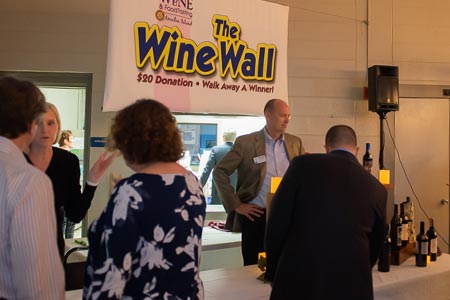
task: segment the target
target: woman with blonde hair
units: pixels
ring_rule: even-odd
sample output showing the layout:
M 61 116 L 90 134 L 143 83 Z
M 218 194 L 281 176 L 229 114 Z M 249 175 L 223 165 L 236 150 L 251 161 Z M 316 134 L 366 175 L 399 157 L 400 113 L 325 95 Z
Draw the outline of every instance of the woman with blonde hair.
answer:
M 52 182 L 55 199 L 55 209 L 57 221 L 57 239 L 59 251 L 62 259 L 64 255 L 63 221 L 65 213 L 69 220 L 76 223 L 80 222 L 84 218 L 93 198 L 99 180 L 116 156 L 114 153 L 108 156 L 107 151 L 102 154 L 91 169 L 83 191 L 81 191 L 80 180 L 80 172 L 79 161 L 77 156 L 65 150 L 53 146 L 56 142 L 58 138 L 61 126 L 60 116 L 56 107 L 53 104 L 46 102 L 46 111 L 40 118 L 38 122 L 38 128 L 26 155 L 28 162 L 47 174 Z

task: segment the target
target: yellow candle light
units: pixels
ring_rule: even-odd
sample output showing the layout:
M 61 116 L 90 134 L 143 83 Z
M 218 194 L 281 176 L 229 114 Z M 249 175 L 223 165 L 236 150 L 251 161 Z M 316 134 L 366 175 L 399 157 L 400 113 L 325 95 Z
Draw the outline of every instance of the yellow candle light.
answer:
M 379 179 L 380 183 L 387 185 L 391 184 L 390 183 L 390 170 L 386 169 L 380 169 L 379 172 Z
M 282 179 L 282 177 L 271 177 L 271 192 L 273 195 L 276 191 Z
M 259 269 L 263 272 L 267 271 L 266 270 L 266 253 L 264 252 L 260 252 L 258 255 L 258 260 L 257 264 Z M 264 280 L 264 276 L 263 275 L 261 279 Z

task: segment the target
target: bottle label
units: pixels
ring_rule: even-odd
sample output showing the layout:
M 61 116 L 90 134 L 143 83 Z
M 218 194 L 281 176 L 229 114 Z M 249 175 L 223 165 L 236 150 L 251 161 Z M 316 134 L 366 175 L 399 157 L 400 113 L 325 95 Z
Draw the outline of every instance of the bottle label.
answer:
M 430 253 L 437 253 L 437 247 L 438 243 L 437 238 L 435 238 L 431 240 L 430 243 Z
M 363 165 L 365 170 L 369 172 L 371 172 L 371 171 L 373 165 L 373 161 L 371 160 L 364 160 Z
M 397 240 L 396 242 L 397 246 L 401 246 L 402 244 L 402 228 L 403 227 L 399 226 L 397 228 Z
M 401 227 L 401 240 L 406 241 L 404 240 L 409 240 L 408 235 L 409 230 L 408 229 L 408 224 L 403 223 Z
M 427 255 L 428 253 L 428 241 L 423 241 L 419 242 L 419 240 L 416 244 L 416 250 L 417 254 L 422 254 Z
M 410 243 L 414 243 L 416 239 L 416 236 L 414 224 L 413 225 L 412 219 L 409 219 L 408 221 L 409 237 L 409 241 Z

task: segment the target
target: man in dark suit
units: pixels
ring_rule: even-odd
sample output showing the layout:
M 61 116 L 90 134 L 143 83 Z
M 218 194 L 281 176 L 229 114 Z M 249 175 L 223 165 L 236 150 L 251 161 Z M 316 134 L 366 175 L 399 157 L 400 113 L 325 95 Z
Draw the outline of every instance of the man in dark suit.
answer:
M 383 241 L 387 193 L 385 188 L 359 164 L 356 158 L 358 150 L 355 131 L 346 125 L 336 125 L 327 132 L 325 146 L 327 154 L 312 154 L 295 158 L 287 171 L 272 201 L 266 232 L 265 240 L 267 259 L 266 279 L 272 283 L 271 300 L 282 299 L 351 299 L 360 300 L 373 299 L 372 268 L 376 261 Z
M 212 147 L 209 156 L 208 160 L 206 164 L 200 177 L 200 181 L 203 188 L 208 180 L 211 172 L 217 164 L 231 149 L 236 138 L 236 131 L 229 129 L 223 132 L 223 138 L 224 144 L 217 146 Z M 222 204 L 222 201 L 218 195 L 215 181 L 213 178 L 211 189 L 211 204 Z M 230 179 L 232 184 L 235 188 L 237 177 L 236 172 L 233 172 Z
M 270 191 L 270 185 L 271 177 L 282 177 L 288 167 L 291 160 L 304 152 L 301 138 L 285 133 L 291 116 L 288 104 L 280 99 L 272 99 L 267 102 L 264 109 L 264 115 L 266 119 L 266 125 L 262 130 L 238 137 L 232 148 L 214 169 L 213 176 L 217 186 L 219 195 L 223 202 L 227 215 L 226 228 L 235 232 L 242 231 L 242 241 L 241 245 L 244 265 L 257 264 L 258 253 L 264 251 L 264 237 L 266 222 L 265 210 L 267 201 L 267 195 Z M 237 169 L 237 179 L 236 192 L 230 182 L 230 175 Z

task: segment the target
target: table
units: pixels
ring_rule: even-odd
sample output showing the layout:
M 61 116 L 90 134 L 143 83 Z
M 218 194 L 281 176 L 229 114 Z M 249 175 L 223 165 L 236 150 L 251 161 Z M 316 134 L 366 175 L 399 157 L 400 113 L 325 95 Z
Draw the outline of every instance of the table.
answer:
M 228 300 L 232 299 L 237 300 L 249 299 L 254 300 L 262 299 L 267 300 L 270 293 L 270 285 L 256 279 L 256 277 L 262 272 L 254 265 L 252 266 L 229 268 L 223 268 L 205 271 L 201 271 L 201 277 L 204 285 L 205 293 L 205 300 Z M 78 300 L 82 299 L 82 292 L 80 290 L 66 292 L 66 300 Z
M 222 231 L 209 227 L 204 227 L 202 235 L 202 251 L 216 250 L 221 249 L 239 247 L 241 246 L 241 233 L 235 233 Z
M 375 300 L 450 300 L 450 255 L 444 254 L 439 257 L 437 262 L 433 262 L 424 268 L 415 267 L 415 258 L 411 257 L 400 266 L 391 266 L 391 271 L 386 273 L 378 272 L 375 266 L 373 270 L 373 280 Z M 205 300 L 225 300 L 229 299 L 250 300 L 268 299 L 270 292 L 270 285 L 255 279 L 260 273 L 259 269 L 255 266 L 245 266 L 247 267 L 218 269 L 201 272 L 201 277 L 204 283 L 205 295 Z
M 225 231 L 221 231 L 210 227 L 204 227 L 202 235 L 202 247 L 203 251 L 222 249 L 226 248 L 239 247 L 241 246 L 241 233 L 234 233 Z M 87 238 L 77 238 L 75 239 L 65 239 L 65 251 L 69 250 L 70 248 L 84 246 L 75 241 L 82 240 L 87 243 Z
M 397 300 L 410 299 L 419 300 L 423 299 L 436 300 L 450 300 L 450 254 L 441 254 L 436 262 L 432 262 L 426 267 L 421 268 L 415 266 L 415 256 L 411 257 L 399 266 L 391 266 L 390 272 L 385 273 L 379 272 L 374 267 L 373 275 L 374 291 L 376 300 Z
M 202 252 L 200 266 L 200 270 L 202 271 L 220 268 L 231 267 L 239 267 L 243 265 L 241 250 L 241 234 L 239 233 L 226 232 L 217 230 L 210 227 L 204 227 L 202 238 Z
M 241 246 L 241 233 L 235 233 L 222 231 L 208 227 L 204 227 L 202 237 L 202 253 L 201 270 L 206 270 L 225 267 L 237 267 L 243 265 L 240 246 Z M 87 250 L 75 252 L 68 257 L 68 263 L 85 261 L 87 257 Z M 75 247 L 83 246 L 75 241 L 82 240 L 87 242 L 87 238 L 79 238 L 75 239 L 65 239 L 65 251 Z
M 437 262 L 431 263 L 428 267 L 424 268 L 415 267 L 414 257 L 411 257 L 400 266 L 391 266 L 391 271 L 387 273 L 378 272 L 375 267 L 373 273 L 373 279 L 375 296 L 375 300 L 449 300 L 450 298 L 450 255 L 444 254 L 439 257 Z M 260 273 L 259 269 L 254 265 L 245 267 L 231 268 L 225 268 L 203 271 L 200 274 L 204 284 L 205 294 L 205 300 L 227 300 L 231 299 L 240 300 L 267 300 L 270 293 L 270 285 L 255 279 Z M 77 300 L 81 299 L 81 290 L 76 291 L 71 291 L 66 293 L 66 300 Z

